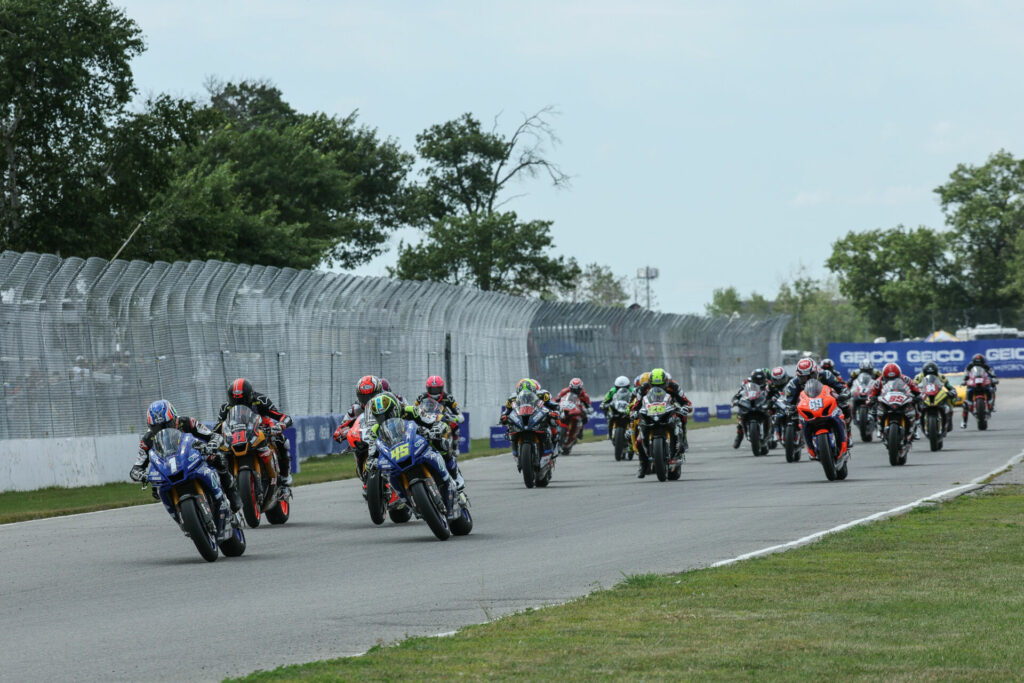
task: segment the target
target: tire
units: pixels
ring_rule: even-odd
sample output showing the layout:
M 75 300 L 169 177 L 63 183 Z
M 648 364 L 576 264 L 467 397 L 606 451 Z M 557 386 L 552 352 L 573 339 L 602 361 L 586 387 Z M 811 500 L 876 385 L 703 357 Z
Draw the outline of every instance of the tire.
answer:
M 272 507 L 266 511 L 266 519 L 273 525 L 278 525 L 286 523 L 290 516 L 290 502 L 286 500 L 280 500 Z
M 665 451 L 666 445 L 664 438 L 652 438 L 651 447 L 655 473 L 659 481 L 663 482 L 667 480 L 667 460 Z
M 193 498 L 187 498 L 179 503 L 183 529 L 189 534 L 201 556 L 208 562 L 216 561 L 219 553 L 215 535 L 209 533 L 204 525 L 199 509 L 197 500 Z
M 254 473 L 251 469 L 243 469 L 239 471 L 237 487 L 242 501 L 242 505 L 243 515 L 247 525 L 251 528 L 255 528 L 260 525 L 262 512 L 257 495 Z
M 985 399 L 982 395 L 975 399 L 975 416 L 978 430 L 983 431 L 987 430 L 987 422 L 988 418 L 987 411 L 987 404 Z
M 898 466 L 902 444 L 901 425 L 896 422 L 890 422 L 886 432 L 886 444 L 888 452 L 889 460 L 891 466 Z
M 392 508 L 387 512 L 392 521 L 399 524 L 408 522 L 412 516 L 412 511 L 408 505 L 404 505 L 399 508 Z
M 836 478 L 841 481 L 846 479 L 848 475 L 848 461 L 843 464 L 841 468 L 838 469 L 836 473 L 837 477 Z
M 529 489 L 534 488 L 536 477 L 534 466 L 535 445 L 531 442 L 522 442 L 519 448 L 519 460 L 525 486 Z
M 240 556 L 245 552 L 246 546 L 246 542 L 243 529 L 240 524 L 234 531 L 232 537 L 220 544 L 220 548 L 225 557 L 236 557 Z
M 827 479 L 832 482 L 837 479 L 838 475 L 835 464 L 834 456 L 828 433 L 815 435 L 815 449 L 818 459 L 821 463 Z
M 555 445 L 555 447 L 559 448 L 561 454 L 567 454 L 568 452 L 566 445 L 567 435 L 567 431 L 564 427 L 559 427 L 557 431 L 557 442 Z
M 927 416 L 926 423 L 926 432 L 929 440 L 930 450 L 934 452 L 939 450 L 942 446 L 942 436 L 938 422 L 939 418 L 934 412 L 930 412 Z
M 857 417 L 857 422 L 862 442 L 871 442 L 873 438 L 873 431 L 868 418 L 868 410 L 866 405 L 862 405 L 858 408 Z
M 472 531 L 473 525 L 472 517 L 468 509 L 462 508 L 460 516 L 456 519 L 450 520 L 449 524 L 452 534 L 456 536 L 462 536 L 467 535 Z
M 411 487 L 411 493 L 418 512 L 427 523 L 431 530 L 438 539 L 443 541 L 448 539 L 452 534 L 444 512 L 438 510 L 431 495 L 428 491 L 425 483 L 421 480 L 413 483 Z
M 613 435 L 614 453 L 616 462 L 624 459 L 626 446 L 625 433 L 624 426 L 620 425 L 615 428 Z
M 387 513 L 387 502 L 385 499 L 385 486 L 378 469 L 374 468 L 368 472 L 366 484 L 366 501 L 371 520 L 376 525 L 380 525 L 385 521 Z
M 748 435 L 752 451 L 754 456 L 760 456 L 762 453 L 762 449 L 760 429 L 760 423 L 756 421 L 752 421 L 749 426 Z
M 796 425 L 791 421 L 786 423 L 783 434 L 785 453 L 787 463 L 791 463 L 796 462 L 799 458 L 799 453 L 797 447 Z
M 541 488 L 547 487 L 551 480 L 552 476 L 552 470 L 549 468 L 543 476 L 536 477 L 535 481 L 536 487 Z

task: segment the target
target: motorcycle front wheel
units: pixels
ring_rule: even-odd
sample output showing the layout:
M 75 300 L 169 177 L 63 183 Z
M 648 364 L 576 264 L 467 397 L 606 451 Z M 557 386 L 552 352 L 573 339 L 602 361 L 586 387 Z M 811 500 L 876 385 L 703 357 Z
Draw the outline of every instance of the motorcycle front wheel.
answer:
M 626 446 L 625 431 L 624 427 L 621 425 L 616 426 L 613 434 L 614 456 L 616 461 L 620 461 L 624 459 Z
M 821 463 L 827 479 L 832 482 L 837 479 L 838 475 L 835 463 L 835 456 L 833 452 L 832 446 L 828 433 L 815 435 L 815 448 L 818 459 Z
M 901 464 L 900 459 L 900 454 L 903 438 L 901 425 L 897 422 L 891 421 L 887 427 L 886 438 L 886 442 L 890 465 L 897 466 Z
M 655 473 L 659 481 L 663 482 L 667 480 L 667 464 L 666 443 L 664 438 L 655 436 L 652 440 L 651 447 Z
M 387 502 L 385 499 L 385 486 L 378 469 L 374 468 L 368 473 L 366 483 L 366 500 L 371 520 L 376 525 L 380 525 L 385 521 L 387 510 Z
M 256 488 L 255 477 L 253 471 L 249 469 L 241 469 L 238 474 L 237 486 L 242 502 L 243 515 L 248 526 L 253 528 L 260 526 L 262 511 L 258 493 Z
M 427 489 L 426 483 L 421 480 L 413 483 L 411 487 L 411 493 L 417 510 L 427 523 L 430 529 L 439 540 L 446 540 L 452 535 L 444 510 L 439 510 L 433 497 Z
M 194 498 L 185 498 L 179 505 L 183 528 L 192 540 L 202 557 L 209 562 L 213 562 L 218 558 L 219 552 L 215 536 L 209 532 L 204 523 L 199 508 L 198 501 Z
M 926 424 L 926 430 L 929 441 L 930 449 L 932 452 L 940 450 L 942 446 L 942 435 L 939 426 L 939 418 L 936 413 L 930 412 L 927 417 Z
M 535 487 L 534 452 L 535 445 L 531 442 L 521 442 L 518 450 L 519 462 L 522 472 L 524 483 L 526 487 L 531 489 Z

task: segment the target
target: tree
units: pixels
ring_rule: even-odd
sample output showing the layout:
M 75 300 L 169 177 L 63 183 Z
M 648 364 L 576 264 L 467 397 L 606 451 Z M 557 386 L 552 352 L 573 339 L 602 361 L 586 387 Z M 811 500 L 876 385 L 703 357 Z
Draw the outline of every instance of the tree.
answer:
M 817 280 L 809 276 L 801 266 L 787 281 L 782 283 L 778 294 L 772 305 L 773 313 L 788 314 L 792 317 L 783 334 L 782 346 L 788 349 L 808 350 L 823 356 L 827 354 L 828 342 L 844 342 L 869 341 L 872 337 L 865 319 L 851 302 L 843 298 L 834 279 Z
M 94 234 L 82 229 L 98 206 L 94 195 L 105 180 L 100 162 L 111 121 L 121 113 L 135 91 L 129 61 L 145 49 L 138 26 L 106 0 L 7 0 L 0 5 L 0 129 L 3 196 L 0 205 L 0 249 L 46 251 L 90 255 Z
M 840 290 L 870 323 L 872 329 L 885 337 L 924 336 L 937 327 L 952 323 L 951 303 L 960 300 L 958 270 L 948 256 L 946 236 L 923 226 L 910 230 L 901 225 L 888 230 L 878 229 L 860 233 L 851 232 L 833 244 L 833 251 L 826 264 L 838 277 Z
M 979 167 L 958 164 L 947 183 L 936 188 L 947 222 L 952 229 L 951 242 L 952 251 L 962 278 L 964 304 L 972 308 L 990 311 L 989 315 L 998 315 L 999 309 L 1018 308 L 1024 299 L 1022 295 L 1021 252 L 1021 236 L 1024 232 L 1024 159 L 1018 160 L 1004 150 L 1000 150 Z
M 580 270 L 574 261 L 545 255 L 551 243 L 549 220 L 520 221 L 514 212 L 500 211 L 500 207 L 515 197 L 502 198 L 503 193 L 513 181 L 545 175 L 556 188 L 568 185 L 568 176 L 547 157 L 546 145 L 558 143 L 548 119 L 554 113 L 548 108 L 525 118 L 509 137 L 483 130 L 479 121 L 467 113 L 458 119 L 432 126 L 417 136 L 416 149 L 426 167 L 420 172 L 427 180 L 413 191 L 407 220 L 425 230 L 423 242 L 413 245 L 400 244 L 397 265 L 388 272 L 403 279 L 430 280 L 468 284 L 487 290 L 540 295 L 550 293 L 553 287 L 573 287 Z
M 623 307 L 628 303 L 629 295 L 626 289 L 626 279 L 615 275 L 609 267 L 591 263 L 583 270 L 577 286 L 567 298 L 573 302 L 581 302 L 606 307 Z
M 712 301 L 705 305 L 705 311 L 707 315 L 717 317 L 729 317 L 735 313 L 739 314 L 743 307 L 738 290 L 732 286 L 724 288 L 714 288 Z

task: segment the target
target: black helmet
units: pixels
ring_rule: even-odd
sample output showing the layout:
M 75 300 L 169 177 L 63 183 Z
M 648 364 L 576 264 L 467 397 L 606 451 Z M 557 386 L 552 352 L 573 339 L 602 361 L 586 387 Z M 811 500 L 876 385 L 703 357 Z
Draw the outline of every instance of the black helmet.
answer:
M 937 364 L 932 361 L 930 361 L 923 365 L 922 374 L 927 375 L 935 374 L 938 375 L 939 371 Z
M 835 366 L 834 361 L 830 358 L 825 358 L 820 362 L 819 367 L 820 370 L 826 370 L 830 372 L 835 373 Z
M 859 367 L 861 371 L 870 372 L 874 372 L 874 367 L 872 361 L 868 359 L 863 359 L 860 363 Z
M 253 389 L 251 384 L 247 379 L 241 378 L 234 380 L 228 389 L 228 403 L 231 405 L 251 404 L 253 397 Z
M 763 369 L 760 368 L 753 371 L 750 376 L 751 381 L 759 386 L 764 387 L 767 381 L 767 376 Z

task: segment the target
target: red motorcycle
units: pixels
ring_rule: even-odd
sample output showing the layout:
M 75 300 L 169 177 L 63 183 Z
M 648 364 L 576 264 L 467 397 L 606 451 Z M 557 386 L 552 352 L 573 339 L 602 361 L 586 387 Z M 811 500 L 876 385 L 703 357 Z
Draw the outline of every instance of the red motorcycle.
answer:
M 969 410 L 974 416 L 977 421 L 978 430 L 986 430 L 988 421 L 991 414 L 994 389 L 992 380 L 988 373 L 983 367 L 975 366 L 970 369 L 966 378 L 967 393 L 965 399 Z
M 557 422 L 557 442 L 563 455 L 568 455 L 583 431 L 583 408 L 577 395 L 570 392 L 561 398 Z
M 802 425 L 810 434 L 811 442 L 807 444 L 810 457 L 820 462 L 828 481 L 847 479 L 850 454 L 847 443 L 840 440 L 836 427 L 836 420 L 843 420 L 843 413 L 832 390 L 815 379 L 811 379 L 805 386 L 799 398 L 797 409 Z
M 376 459 L 368 459 L 368 447 L 366 443 L 367 434 L 362 425 L 362 415 L 348 427 L 347 433 L 342 431 L 343 437 L 349 446 L 348 450 L 355 455 L 358 475 L 363 484 L 363 496 L 367 503 L 371 519 L 377 525 L 382 524 L 386 516 L 390 516 L 393 522 L 402 523 L 409 521 L 412 515 L 410 508 L 402 502 L 397 493 L 380 473 L 376 466 Z

